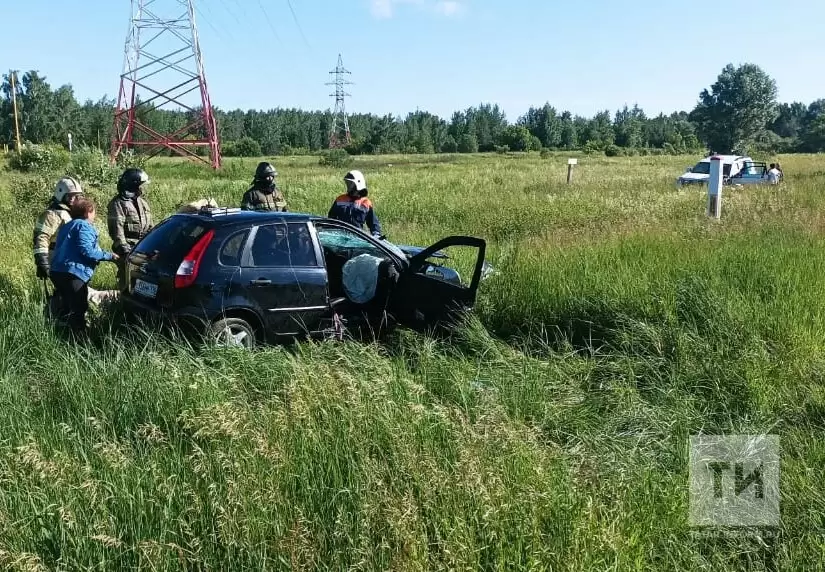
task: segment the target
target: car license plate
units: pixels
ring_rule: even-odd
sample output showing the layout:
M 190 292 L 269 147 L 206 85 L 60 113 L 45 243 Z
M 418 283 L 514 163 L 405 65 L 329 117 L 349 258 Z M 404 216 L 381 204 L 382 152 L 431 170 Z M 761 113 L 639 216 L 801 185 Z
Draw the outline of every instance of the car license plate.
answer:
M 137 279 L 135 283 L 134 290 L 135 293 L 145 297 L 152 298 L 156 296 L 158 287 L 157 285 L 138 279 Z

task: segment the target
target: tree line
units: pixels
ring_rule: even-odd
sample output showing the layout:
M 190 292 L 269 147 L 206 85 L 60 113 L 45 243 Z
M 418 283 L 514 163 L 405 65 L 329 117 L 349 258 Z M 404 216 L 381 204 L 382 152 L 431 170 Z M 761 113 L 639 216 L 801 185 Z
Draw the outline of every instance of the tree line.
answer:
M 348 116 L 352 139 L 346 150 L 353 154 L 420 153 L 467 153 L 496 151 L 573 150 L 617 155 L 655 152 L 667 154 L 702 152 L 817 152 L 825 149 L 825 98 L 811 103 L 777 103 L 775 81 L 753 63 L 737 66 L 726 65 L 713 85 L 699 94 L 699 101 L 693 110 L 648 116 L 636 105 L 615 111 L 603 110 L 588 118 L 557 109 L 548 103 L 531 108 L 511 123 L 497 104 L 483 104 L 453 113 L 449 120 L 425 111 L 410 112 L 404 117 L 390 115 L 352 114 Z M 33 143 L 66 144 L 70 132 L 76 145 L 92 146 L 109 151 L 115 100 L 106 98 L 79 103 L 70 84 L 53 89 L 39 71 L 33 70 L 15 75 L 18 116 L 21 140 Z M 333 116 L 331 111 L 309 111 L 297 109 L 247 110 L 214 109 L 224 156 L 249 156 L 314 153 L 328 148 Z M 159 132 L 171 132 L 192 121 L 192 112 L 145 108 L 138 112 L 140 120 Z M 6 74 L 0 87 L 0 144 L 13 144 L 16 138 L 10 76 Z

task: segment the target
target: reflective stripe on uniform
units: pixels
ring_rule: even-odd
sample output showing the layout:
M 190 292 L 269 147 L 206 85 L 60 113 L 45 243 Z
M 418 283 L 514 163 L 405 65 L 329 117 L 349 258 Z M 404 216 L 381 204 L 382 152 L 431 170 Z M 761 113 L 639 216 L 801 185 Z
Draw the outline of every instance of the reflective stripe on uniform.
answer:
M 363 212 L 367 212 L 370 208 L 362 203 L 360 203 L 349 201 L 336 201 L 336 206 L 347 208 L 351 206 Z
M 58 232 L 63 224 L 71 220 L 71 217 L 66 207 L 63 205 L 57 207 L 53 206 L 46 209 L 38 218 L 35 224 L 33 234 L 33 253 L 35 256 L 43 254 L 49 254 L 55 246 Z

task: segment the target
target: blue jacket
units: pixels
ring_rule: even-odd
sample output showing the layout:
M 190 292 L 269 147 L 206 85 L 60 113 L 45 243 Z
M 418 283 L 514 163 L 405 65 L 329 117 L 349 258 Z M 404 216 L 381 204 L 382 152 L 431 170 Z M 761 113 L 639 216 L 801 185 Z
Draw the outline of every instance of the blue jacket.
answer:
M 343 194 L 336 198 L 332 205 L 328 214 L 328 217 L 346 222 L 360 228 L 366 225 L 373 236 L 380 236 L 382 232 L 381 226 L 377 216 L 375 214 L 371 201 L 366 198 L 355 199 L 346 194 Z
M 50 267 L 51 272 L 59 272 L 70 273 L 85 282 L 90 280 L 98 263 L 102 261 L 109 261 L 114 259 L 112 253 L 102 250 L 98 245 L 98 231 L 87 219 L 74 219 L 60 227 L 56 241 L 56 247 Z

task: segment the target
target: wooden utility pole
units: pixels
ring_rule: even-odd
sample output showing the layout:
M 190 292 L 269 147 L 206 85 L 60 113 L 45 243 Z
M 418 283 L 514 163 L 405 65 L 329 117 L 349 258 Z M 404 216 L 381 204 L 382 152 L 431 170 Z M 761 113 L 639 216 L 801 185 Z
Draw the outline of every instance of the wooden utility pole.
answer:
M 16 149 L 19 156 L 21 150 L 18 115 L 16 100 L 15 73 L 12 71 L 10 74 L 11 87 L 13 103 L 15 121 L 16 139 Z

